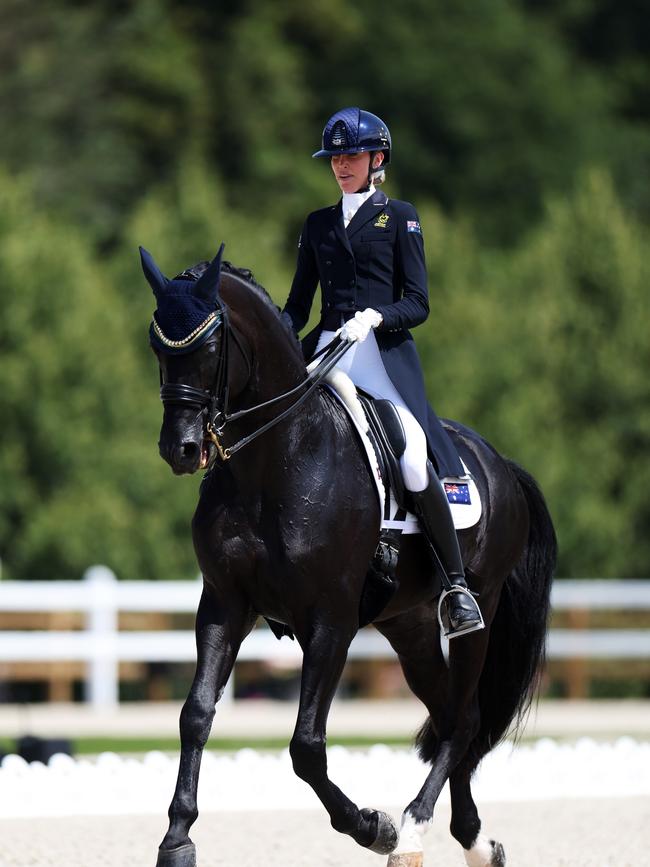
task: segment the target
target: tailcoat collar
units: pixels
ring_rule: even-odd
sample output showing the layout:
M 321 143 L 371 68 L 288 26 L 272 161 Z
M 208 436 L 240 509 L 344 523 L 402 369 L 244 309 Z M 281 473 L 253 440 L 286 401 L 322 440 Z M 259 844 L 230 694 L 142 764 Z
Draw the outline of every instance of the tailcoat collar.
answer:
M 380 209 L 385 206 L 388 201 L 388 197 L 381 190 L 376 190 L 374 194 L 365 201 L 357 211 L 347 227 L 347 234 L 348 238 L 353 236 L 357 232 L 368 222 L 372 219 L 377 217 L 381 211 Z M 342 214 L 340 202 L 339 209 Z
M 343 220 L 342 205 L 342 200 L 340 200 L 336 205 L 332 207 L 332 216 L 334 232 L 338 240 L 352 256 L 353 252 L 349 240 L 348 234 L 345 229 Z

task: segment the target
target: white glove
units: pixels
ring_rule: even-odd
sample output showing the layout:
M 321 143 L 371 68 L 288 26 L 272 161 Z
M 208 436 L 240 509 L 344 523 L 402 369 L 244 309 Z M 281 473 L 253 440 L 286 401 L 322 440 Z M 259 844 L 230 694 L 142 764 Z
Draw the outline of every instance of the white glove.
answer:
M 353 319 L 351 319 L 341 328 L 339 333 L 341 340 L 349 342 L 363 342 L 367 337 L 371 329 L 378 327 L 383 321 L 382 315 L 372 308 L 368 308 L 363 311 L 357 311 Z

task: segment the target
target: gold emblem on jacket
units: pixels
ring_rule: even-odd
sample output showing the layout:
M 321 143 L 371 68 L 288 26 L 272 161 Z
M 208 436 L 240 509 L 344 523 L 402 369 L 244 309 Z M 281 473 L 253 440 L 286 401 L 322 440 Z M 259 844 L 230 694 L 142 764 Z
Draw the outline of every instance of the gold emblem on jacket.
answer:
M 374 227 L 381 228 L 386 228 L 389 220 L 389 215 L 386 213 L 381 213 L 378 218 L 376 222 L 374 223 Z

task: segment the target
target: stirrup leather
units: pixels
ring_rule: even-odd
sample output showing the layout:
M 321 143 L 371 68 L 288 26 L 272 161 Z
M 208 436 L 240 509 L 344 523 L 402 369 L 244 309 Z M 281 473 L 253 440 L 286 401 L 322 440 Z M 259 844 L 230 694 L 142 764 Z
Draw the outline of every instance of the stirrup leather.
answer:
M 480 608 L 469 588 L 455 584 L 441 592 L 438 604 L 438 620 L 441 632 L 446 638 L 450 640 L 454 638 L 484 629 L 485 625 Z M 453 594 L 463 594 L 469 597 L 473 603 L 480 618 L 479 622 L 466 628 L 461 627 L 453 631 L 449 622 L 445 625 L 443 618 L 443 604 L 448 597 Z

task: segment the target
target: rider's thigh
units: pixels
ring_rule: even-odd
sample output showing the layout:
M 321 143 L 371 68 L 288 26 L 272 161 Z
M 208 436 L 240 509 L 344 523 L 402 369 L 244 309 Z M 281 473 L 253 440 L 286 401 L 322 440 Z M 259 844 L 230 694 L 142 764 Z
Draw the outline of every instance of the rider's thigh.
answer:
M 427 467 L 427 441 L 421 426 L 409 410 L 402 405 L 397 405 L 396 408 L 404 427 L 406 438 L 406 449 L 400 460 L 403 477 L 406 488 L 410 491 L 416 492 L 424 490 L 429 482 Z
M 351 345 L 349 349 L 337 363 L 334 368 L 345 373 L 354 380 L 351 374 L 351 370 L 353 365 L 358 345 L 356 343 Z M 330 343 L 336 335 L 336 332 L 332 331 L 323 330 L 320 335 L 316 349 L 316 353 L 318 352 Z
M 357 387 L 361 388 L 376 398 L 388 399 L 396 404 L 405 404 L 387 373 L 373 332 L 372 331 L 364 342 L 355 345 L 356 351 L 354 355 L 350 360 L 349 375 Z
M 407 489 L 414 492 L 424 490 L 428 484 L 427 459 L 427 444 L 425 435 L 420 425 L 405 404 L 401 396 L 387 374 L 373 332 L 364 342 L 354 344 L 337 364 L 337 368 L 348 374 L 357 387 L 361 388 L 376 398 L 388 399 L 394 404 L 402 422 L 406 437 L 406 449 L 400 460 L 405 485 Z M 322 348 L 334 338 L 334 332 L 322 331 L 317 349 Z

